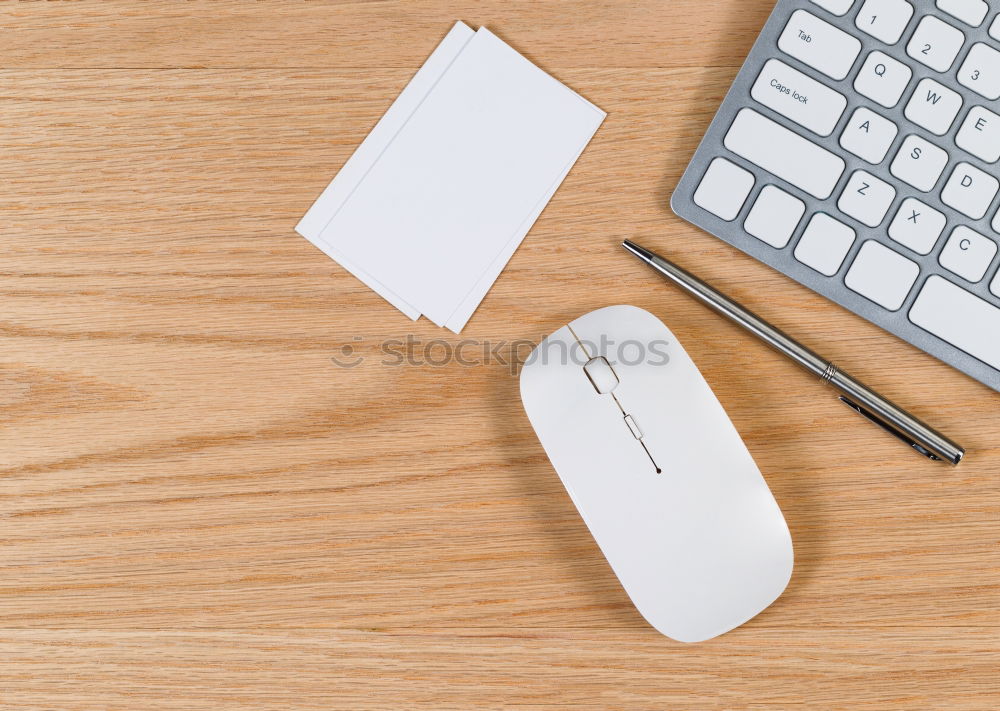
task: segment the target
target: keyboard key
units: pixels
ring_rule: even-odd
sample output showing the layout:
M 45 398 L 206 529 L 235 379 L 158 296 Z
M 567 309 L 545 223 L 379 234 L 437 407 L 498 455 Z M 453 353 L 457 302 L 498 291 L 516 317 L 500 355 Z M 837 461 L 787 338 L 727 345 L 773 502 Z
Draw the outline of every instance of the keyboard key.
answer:
M 930 192 L 937 183 L 948 161 L 948 154 L 942 149 L 915 135 L 910 135 L 903 142 L 890 168 L 890 172 L 896 177 L 923 192 Z
M 930 253 L 946 226 L 946 218 L 944 214 L 914 198 L 906 198 L 902 203 L 888 230 L 890 238 L 919 254 L 924 255 Z
M 845 149 L 872 164 L 877 165 L 883 161 L 897 135 L 898 131 L 896 124 L 866 108 L 857 108 L 847 123 L 840 139 L 840 145 Z
M 843 16 L 850 8 L 853 4 L 855 0 L 812 0 L 813 3 L 827 10 L 832 14 L 839 16 Z
M 973 46 L 959 71 L 958 78 L 960 83 L 988 99 L 993 100 L 1000 98 L 1000 52 L 982 43 L 978 43 Z
M 913 95 L 907 104 L 904 113 L 908 119 L 937 135 L 944 135 L 950 128 L 962 106 L 963 101 L 960 94 L 929 78 L 925 78 L 919 82 Z
M 876 227 L 882 223 L 896 195 L 896 190 L 889 184 L 863 170 L 859 170 L 853 173 L 838 201 L 838 208 L 843 212 L 870 227 Z
M 942 201 L 946 204 L 973 219 L 978 220 L 985 216 L 989 207 L 1000 188 L 1000 182 L 996 178 L 969 164 L 963 162 L 956 165 L 942 193 Z
M 1000 160 L 1000 116 L 982 107 L 977 106 L 970 111 L 956 137 L 956 144 L 973 155 L 988 163 L 993 163 Z
M 939 9 L 943 11 L 973 27 L 979 27 L 985 18 L 989 10 L 989 7 L 985 0 L 937 0 L 936 4 Z
M 897 311 L 903 304 L 919 274 L 919 265 L 874 240 L 868 240 L 862 246 L 845 276 L 845 283 L 847 287 L 890 311 Z
M 843 95 L 825 86 L 779 60 L 771 59 L 766 63 L 751 90 L 752 98 L 802 126 L 821 136 L 829 136 L 846 108 L 847 100 Z
M 983 277 L 997 252 L 997 244 L 992 240 L 965 226 L 958 226 L 953 231 L 939 257 L 940 264 L 948 270 L 973 283 L 980 281 Z
M 724 140 L 727 149 L 819 199 L 826 199 L 831 195 L 846 167 L 843 159 L 751 109 L 744 108 L 737 115 Z
M 1000 330 L 1000 309 L 975 295 L 937 275 L 932 275 L 927 280 L 909 312 L 909 318 L 911 322 L 996 369 L 1000 369 L 1000 338 L 996 338 Z
M 1000 40 L 1000 16 L 998 16 L 993 22 L 990 28 L 989 33 L 993 39 Z
M 738 215 L 755 182 L 753 174 L 746 170 L 723 158 L 714 158 L 709 168 L 694 194 L 693 199 L 696 204 L 726 221 L 733 221 Z
M 868 56 L 854 83 L 855 90 L 866 97 L 887 108 L 893 108 L 899 101 L 912 76 L 912 70 L 901 62 L 879 51 L 873 51 Z
M 907 54 L 923 64 L 939 72 L 945 72 L 949 70 L 965 41 L 964 32 L 930 15 L 923 17 L 907 46 Z
M 776 248 L 783 248 L 788 244 L 805 211 L 805 204 L 799 199 L 772 185 L 767 185 L 762 190 L 744 222 L 744 229 L 751 235 Z
M 855 22 L 856 26 L 866 33 L 887 44 L 893 45 L 898 41 L 914 13 L 914 7 L 905 0 L 865 0 Z
M 779 49 L 835 80 L 841 80 L 846 77 L 861 50 L 861 41 L 812 14 L 802 10 L 796 10 L 791 16 L 778 42 Z
M 823 213 L 818 213 L 813 216 L 794 250 L 794 256 L 798 261 L 827 276 L 832 276 L 836 274 L 855 240 L 856 234 L 852 228 Z

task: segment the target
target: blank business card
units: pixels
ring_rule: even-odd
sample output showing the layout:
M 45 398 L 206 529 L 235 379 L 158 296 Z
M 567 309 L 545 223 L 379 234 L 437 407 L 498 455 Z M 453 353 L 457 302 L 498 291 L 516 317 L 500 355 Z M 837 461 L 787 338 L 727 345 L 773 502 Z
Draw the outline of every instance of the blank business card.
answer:
M 299 224 L 298 231 L 412 318 L 420 314 L 459 333 L 604 119 L 605 113 L 530 63 L 484 27 L 470 37 L 471 30 L 459 22 L 449 34 L 375 129 Z

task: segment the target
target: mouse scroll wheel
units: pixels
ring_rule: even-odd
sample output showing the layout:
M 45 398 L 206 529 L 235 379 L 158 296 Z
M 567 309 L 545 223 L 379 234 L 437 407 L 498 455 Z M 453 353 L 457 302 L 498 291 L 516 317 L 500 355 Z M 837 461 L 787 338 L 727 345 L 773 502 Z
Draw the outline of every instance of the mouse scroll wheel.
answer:
M 601 356 L 589 360 L 584 366 L 584 371 L 593 386 L 598 393 L 603 394 L 611 393 L 618 385 L 620 381 L 616 373 L 605 357 Z

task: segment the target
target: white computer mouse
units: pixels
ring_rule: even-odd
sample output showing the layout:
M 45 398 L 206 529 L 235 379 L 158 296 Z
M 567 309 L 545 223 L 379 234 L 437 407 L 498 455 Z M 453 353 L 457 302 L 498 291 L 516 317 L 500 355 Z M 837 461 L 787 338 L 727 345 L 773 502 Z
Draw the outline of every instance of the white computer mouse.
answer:
M 737 627 L 767 608 L 786 588 L 793 566 L 793 549 L 787 524 L 761 473 L 720 403 L 683 347 L 659 319 L 638 307 L 622 305 L 595 310 L 558 330 L 536 347 L 525 363 L 520 376 L 521 397 L 528 416 L 546 452 L 583 519 L 636 608 L 651 625 L 666 636 L 684 642 L 704 641 Z

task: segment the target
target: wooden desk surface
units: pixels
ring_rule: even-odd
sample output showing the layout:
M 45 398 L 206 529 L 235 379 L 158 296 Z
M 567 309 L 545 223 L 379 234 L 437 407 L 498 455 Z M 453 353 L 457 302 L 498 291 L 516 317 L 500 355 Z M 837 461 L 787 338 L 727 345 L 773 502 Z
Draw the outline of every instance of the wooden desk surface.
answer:
M 1000 396 L 672 216 L 667 197 L 771 7 L 770 0 L 493 1 L 489 2 L 94 2 L 0 5 L 0 227 L 2 238 L 0 350 L 0 707 L 12 709 L 675 709 L 993 709 L 1000 703 Z M 516 379 L 506 365 L 387 366 L 379 344 L 411 335 L 422 342 L 536 340 L 579 314 L 611 303 L 633 303 L 662 315 L 701 367 L 756 457 L 789 522 L 796 548 L 796 570 L 786 593 L 764 614 L 722 638 L 691 647 L 675 643 L 649 629 L 630 605 L 567 497 L 522 412 Z M 489 26 L 528 57 L 609 112 L 608 119 L 460 338 L 422 321 L 412 324 L 293 232 L 294 225 L 456 18 Z M 658 248 L 825 353 L 967 445 L 971 455 L 958 470 L 923 461 L 844 408 L 824 387 L 675 290 L 660 286 L 616 244 L 629 235 Z M 353 369 L 334 365 L 346 345 L 365 360 Z

